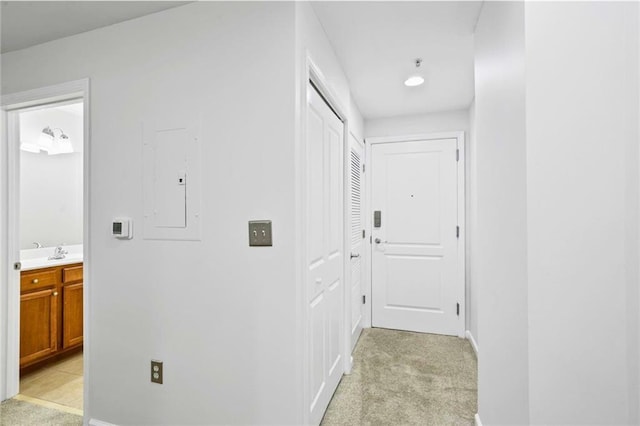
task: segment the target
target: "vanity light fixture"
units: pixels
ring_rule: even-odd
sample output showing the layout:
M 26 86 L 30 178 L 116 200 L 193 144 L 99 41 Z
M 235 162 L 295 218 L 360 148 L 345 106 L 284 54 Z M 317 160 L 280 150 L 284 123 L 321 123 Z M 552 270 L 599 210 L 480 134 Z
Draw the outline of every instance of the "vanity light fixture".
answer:
M 412 87 L 418 86 L 424 83 L 424 78 L 420 75 L 416 73 L 407 78 L 404 82 L 405 86 Z M 416 70 L 420 68 L 422 62 L 422 58 L 417 58 L 414 63 L 416 68 Z
M 39 146 L 41 150 L 49 151 L 53 145 L 53 140 L 54 142 L 55 136 L 54 131 L 48 126 L 43 129 L 39 136 L 38 142 L 38 146 Z
M 61 133 L 58 137 L 54 138 L 53 143 L 51 147 L 48 152 L 49 155 L 72 153 L 74 152 L 73 147 L 70 141 L 68 136 L 60 129 L 59 129 Z
M 40 152 L 40 148 L 37 144 L 26 142 L 21 142 L 20 147 L 21 150 L 24 151 L 34 153 L 38 153 Z
M 34 153 L 38 153 L 44 151 L 51 155 L 70 153 L 74 152 L 73 147 L 68 136 L 62 129 L 58 128 L 52 129 L 49 125 L 42 130 L 39 136 L 37 143 L 22 142 L 20 146 L 21 150 Z M 56 131 L 60 132 L 56 137 Z

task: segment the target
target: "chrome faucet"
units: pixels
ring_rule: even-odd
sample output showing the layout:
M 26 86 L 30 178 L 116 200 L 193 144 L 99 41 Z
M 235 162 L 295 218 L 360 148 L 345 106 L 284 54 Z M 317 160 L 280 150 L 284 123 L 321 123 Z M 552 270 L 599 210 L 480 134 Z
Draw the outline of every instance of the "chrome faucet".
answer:
M 64 259 L 66 257 L 65 255 L 69 252 L 62 248 L 62 245 L 60 245 L 55 248 L 55 250 L 54 255 L 47 258 L 50 260 Z
M 33 242 L 32 245 L 33 243 L 36 247 L 37 248 L 42 248 L 43 246 L 38 242 Z

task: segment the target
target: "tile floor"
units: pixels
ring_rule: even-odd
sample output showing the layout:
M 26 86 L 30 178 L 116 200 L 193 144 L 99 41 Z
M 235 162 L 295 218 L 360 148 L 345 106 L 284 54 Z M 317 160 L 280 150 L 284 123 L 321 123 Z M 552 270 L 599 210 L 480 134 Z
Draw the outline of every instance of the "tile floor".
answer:
M 83 407 L 83 357 L 82 352 L 76 354 L 40 369 L 24 375 L 20 380 L 20 395 L 33 402 L 34 399 L 56 404 L 70 408 L 78 412 L 75 413 L 80 415 Z

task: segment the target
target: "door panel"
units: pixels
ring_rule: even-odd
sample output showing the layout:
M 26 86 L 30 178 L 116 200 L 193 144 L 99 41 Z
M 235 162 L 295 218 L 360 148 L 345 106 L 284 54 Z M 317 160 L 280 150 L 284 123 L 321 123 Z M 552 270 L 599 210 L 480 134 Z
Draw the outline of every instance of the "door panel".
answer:
M 63 312 L 63 347 L 66 348 L 81 344 L 83 341 L 83 282 L 64 285 L 62 289 L 63 293 L 63 301 L 64 305 Z
M 56 351 L 58 346 L 57 328 L 58 320 L 58 295 L 53 288 L 20 295 L 20 364 L 21 366 L 47 356 Z
M 363 173 L 364 145 L 350 134 L 350 186 L 350 206 L 349 213 L 351 236 L 350 278 L 351 290 L 351 351 L 354 349 L 362 330 L 362 323 L 364 306 L 362 302 L 364 274 L 363 258 L 364 254 L 364 225 L 362 194 L 364 194 L 364 178 Z
M 326 363 L 325 358 L 325 350 L 324 346 L 325 338 L 325 324 L 324 301 L 324 295 L 320 293 L 310 304 L 309 319 L 310 317 L 310 346 L 310 364 L 311 410 L 312 412 L 325 386 L 325 379 L 326 375 L 325 368 Z
M 344 223 L 343 178 L 343 124 L 313 87 L 309 85 L 307 125 L 308 169 L 306 186 L 308 196 L 307 211 L 308 225 L 307 233 L 309 237 L 307 250 L 308 274 L 310 357 L 310 402 L 309 411 L 311 424 L 319 424 L 344 371 L 342 359 L 344 335 L 344 293 L 343 278 L 344 272 L 343 233 Z
M 312 266 L 316 263 L 323 261 L 324 238 L 325 234 L 324 229 L 324 173 L 325 164 L 324 145 L 324 126 L 323 117 L 313 109 L 309 107 L 308 118 L 308 148 L 309 152 L 308 171 L 308 210 L 310 226 L 308 230 L 309 244 L 309 260 Z
M 381 211 L 381 227 L 373 227 L 372 264 L 372 325 L 378 327 L 452 335 L 458 335 L 459 319 L 457 307 L 460 282 L 457 278 L 457 178 L 456 139 L 377 144 L 372 147 L 373 210 Z

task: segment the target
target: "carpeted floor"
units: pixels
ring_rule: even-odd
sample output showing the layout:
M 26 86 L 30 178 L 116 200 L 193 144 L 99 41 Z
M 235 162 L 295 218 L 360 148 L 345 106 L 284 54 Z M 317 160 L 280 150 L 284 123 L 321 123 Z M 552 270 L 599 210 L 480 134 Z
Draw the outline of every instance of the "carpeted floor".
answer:
M 76 415 L 15 399 L 11 399 L 5 401 L 0 404 L 0 426 L 32 426 L 36 425 L 41 426 L 82 426 L 82 416 Z
M 322 426 L 345 425 L 473 425 L 477 406 L 477 361 L 472 348 L 467 340 L 454 337 L 380 329 L 365 329 L 354 352 L 354 367 L 351 375 L 344 376 L 330 404 L 322 422 Z
M 477 406 L 477 362 L 473 351 L 468 341 L 453 337 L 380 329 L 365 329 L 354 353 L 354 368 L 351 375 L 344 376 L 329 406 L 322 422 L 323 426 L 346 425 L 473 425 Z M 82 417 L 23 401 L 12 399 L 0 403 L 0 426 L 62 425 L 77 426 L 82 425 Z

